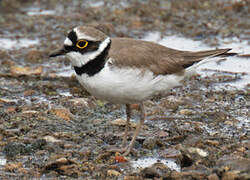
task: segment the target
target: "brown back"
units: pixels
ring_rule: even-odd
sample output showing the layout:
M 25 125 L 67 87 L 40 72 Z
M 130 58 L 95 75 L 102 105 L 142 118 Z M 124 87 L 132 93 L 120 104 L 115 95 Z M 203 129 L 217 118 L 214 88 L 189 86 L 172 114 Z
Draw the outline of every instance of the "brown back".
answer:
M 112 64 L 119 67 L 132 67 L 142 69 L 149 69 L 156 75 L 177 73 L 194 64 L 195 63 L 200 61 L 207 57 L 214 56 L 224 55 L 231 49 L 220 49 L 214 50 L 193 52 L 187 51 L 181 51 L 169 48 L 155 43 L 127 38 L 111 38 L 112 42 L 111 47 L 109 52 L 109 56 L 113 57 Z

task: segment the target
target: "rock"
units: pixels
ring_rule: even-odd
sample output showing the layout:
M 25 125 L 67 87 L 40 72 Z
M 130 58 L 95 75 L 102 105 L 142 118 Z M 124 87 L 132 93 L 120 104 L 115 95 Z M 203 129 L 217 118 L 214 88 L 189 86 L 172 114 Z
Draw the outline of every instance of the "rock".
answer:
M 142 180 L 142 178 L 137 176 L 124 176 L 124 180 Z
M 179 172 L 175 172 L 175 171 L 171 173 L 171 175 L 169 179 L 179 179 L 183 180 L 181 179 L 186 180 L 192 179 L 199 180 L 203 180 L 207 179 L 206 177 L 206 173 L 202 171 L 194 171 L 190 170 L 192 171 Z
M 246 158 L 244 158 L 236 156 L 225 156 L 219 159 L 218 160 L 216 164 L 217 167 L 226 167 L 232 171 L 236 170 L 237 171 L 246 172 L 250 172 L 250 168 L 249 163 L 250 165 L 250 159 Z
M 60 142 L 62 141 L 55 138 L 52 136 L 45 136 L 42 138 L 48 142 L 54 143 L 59 142 Z
M 219 176 L 218 178 L 217 174 L 212 174 L 208 176 L 207 179 L 210 180 L 219 180 Z
M 51 161 L 45 165 L 44 169 L 45 173 L 47 171 L 55 171 L 68 176 L 72 176 L 76 178 L 79 176 L 80 172 L 78 166 L 75 161 L 67 159 L 68 158 L 62 157 L 61 158 L 54 160 Z
M 38 111 L 30 110 L 25 110 L 27 111 L 23 111 L 22 114 L 26 116 L 32 116 L 40 113 Z
M 18 100 L 14 99 L 0 98 L 0 103 L 12 104 L 16 104 L 18 102 L 16 101 Z
M 22 167 L 24 165 L 20 162 L 16 162 L 18 163 L 14 163 L 6 164 L 5 166 L 5 170 L 8 171 L 12 172 Z
M 33 75 L 41 75 L 43 71 L 43 67 L 41 66 L 35 68 L 27 67 L 15 66 L 11 66 L 10 73 L 13 75 L 21 76 L 22 75 L 28 75 L 26 76 Z
M 157 136 L 161 138 L 169 136 L 169 133 L 168 133 L 164 131 L 160 131 L 156 134 L 159 135 Z
M 233 122 L 229 120 L 228 120 L 224 122 L 224 124 L 232 126 L 234 125 L 234 122 Z
M 161 152 L 161 156 L 165 158 L 173 158 L 182 159 L 182 153 L 178 150 L 173 148 L 169 148 Z
M 12 107 L 14 106 L 10 107 L 6 107 L 8 108 L 4 111 L 7 113 L 15 113 L 16 111 L 16 107 Z
M 51 111 L 57 116 L 60 118 L 61 118 L 65 120 L 67 120 L 67 121 L 72 119 L 73 115 L 69 110 L 70 109 L 62 108 L 53 108 Z
M 182 111 L 181 109 L 179 113 L 182 115 L 183 115 L 189 116 L 194 114 L 196 113 L 192 110 L 188 109 L 182 109 Z
M 75 146 L 73 144 L 67 143 L 65 144 L 64 145 L 64 149 L 71 149 Z
M 191 153 L 196 153 L 202 157 L 207 157 L 208 156 L 208 152 L 205 151 L 199 148 L 195 148 L 192 147 L 188 148 L 188 151 Z
M 166 179 L 170 177 L 172 170 L 164 164 L 162 163 L 156 163 L 151 166 L 152 167 L 147 167 L 143 169 L 140 173 L 144 178 L 151 178 L 151 179 L 163 177 L 166 178 Z
M 115 120 L 114 120 L 110 123 L 113 125 L 121 126 L 125 126 L 126 124 L 126 120 L 122 119 L 117 119 Z M 132 122 L 131 123 L 130 121 L 129 126 L 135 128 L 136 127 L 136 123 Z
M 24 97 L 25 96 L 29 96 L 34 95 L 36 91 L 34 90 L 27 90 L 23 92 Z
M 25 154 L 26 152 L 26 146 L 23 144 L 21 143 L 11 142 L 9 143 L 4 147 L 3 152 L 7 155 L 5 156 L 11 157 L 15 157 L 17 155 L 21 154 Z
M 108 176 L 113 177 L 113 176 L 116 177 L 121 175 L 121 173 L 115 170 L 111 170 L 113 169 L 109 170 L 108 169 L 107 174 Z
M 78 106 L 89 107 L 89 105 L 88 98 L 76 98 L 68 100 L 74 104 L 72 105 Z
M 229 171 L 224 173 L 222 177 L 222 180 L 233 180 L 237 179 L 238 175 L 239 175 L 240 171 L 235 171 L 237 170 L 233 171 Z
M 156 147 L 156 139 L 154 137 L 151 137 L 147 138 L 147 139 L 143 141 L 143 146 L 142 144 L 143 148 L 145 148 L 150 150 L 154 149 L 155 145 Z
M 206 144 L 214 146 L 218 146 L 219 144 L 219 142 L 215 140 L 206 140 Z

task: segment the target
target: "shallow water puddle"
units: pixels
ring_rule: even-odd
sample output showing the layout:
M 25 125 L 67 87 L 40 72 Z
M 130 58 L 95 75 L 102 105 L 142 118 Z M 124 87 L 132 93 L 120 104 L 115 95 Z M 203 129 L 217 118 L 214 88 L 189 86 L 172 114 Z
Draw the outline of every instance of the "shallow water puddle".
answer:
M 0 38 L 0 48 L 5 50 L 20 49 L 18 48 L 28 47 L 32 45 L 35 45 L 39 43 L 39 40 L 38 39 L 30 40 L 32 39 L 23 38 L 19 39 L 5 38 Z
M 6 165 L 7 161 L 7 159 L 5 157 L 1 156 L 0 157 L 0 166 L 2 166 Z
M 236 38 L 225 39 L 221 39 L 220 46 L 218 47 L 210 47 L 200 41 L 195 41 L 184 37 L 174 36 L 166 36 L 161 39 L 160 33 L 156 32 L 151 32 L 146 35 L 143 39 L 144 40 L 156 42 L 162 45 L 172 48 L 183 50 L 195 51 L 212 49 L 219 48 L 232 48 L 232 52 L 236 52 L 240 54 L 247 54 L 250 50 L 250 46 L 247 41 L 241 41 Z M 202 65 L 198 68 L 198 72 L 202 77 L 210 76 L 217 72 L 223 72 L 223 71 L 231 73 L 244 73 L 244 75 L 241 75 L 241 79 L 235 82 L 231 82 L 221 83 L 217 85 L 219 88 L 223 88 L 228 87 L 227 85 L 233 86 L 239 89 L 243 88 L 250 83 L 250 58 L 240 58 L 235 56 L 233 57 L 228 57 L 223 61 L 218 61 L 211 59 L 212 60 Z M 204 69 L 208 70 L 210 71 L 204 71 Z
M 172 159 L 167 159 L 152 157 L 144 157 L 133 161 L 131 161 L 131 165 L 133 168 L 134 169 L 143 169 L 147 167 L 149 167 L 156 163 L 162 163 L 164 164 L 172 170 L 178 171 L 179 172 L 181 171 L 181 167 Z
M 56 11 L 54 10 L 43 10 L 39 7 L 32 7 L 30 8 L 23 8 L 23 11 L 27 13 L 26 14 L 30 16 L 41 15 L 52 15 L 56 14 Z

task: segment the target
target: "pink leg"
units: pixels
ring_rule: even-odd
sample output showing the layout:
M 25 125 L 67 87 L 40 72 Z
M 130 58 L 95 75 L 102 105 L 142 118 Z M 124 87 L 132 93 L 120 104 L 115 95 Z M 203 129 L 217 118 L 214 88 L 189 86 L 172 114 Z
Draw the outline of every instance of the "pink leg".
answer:
M 125 130 L 122 143 L 122 147 L 125 147 L 127 142 L 127 138 L 128 134 L 129 124 L 131 116 L 131 108 L 129 104 L 126 104 L 126 115 L 127 117 Z
M 145 112 L 143 102 L 141 102 L 140 105 L 140 120 L 138 124 L 137 125 L 136 130 L 130 143 L 127 148 L 125 153 L 122 155 L 126 155 L 125 156 L 129 154 L 133 147 L 137 136 L 139 134 L 140 130 L 144 123 L 145 119 Z

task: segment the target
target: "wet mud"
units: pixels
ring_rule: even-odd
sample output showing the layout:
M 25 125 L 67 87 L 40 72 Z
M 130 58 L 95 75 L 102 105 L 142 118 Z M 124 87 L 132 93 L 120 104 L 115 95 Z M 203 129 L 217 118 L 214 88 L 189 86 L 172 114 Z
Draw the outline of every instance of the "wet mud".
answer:
M 53 50 L 60 47 L 68 30 L 77 25 L 95 25 L 111 36 L 142 38 L 149 32 L 160 32 L 162 37 L 166 35 L 175 35 L 202 41 L 212 48 L 218 47 L 220 39 L 236 37 L 241 40 L 250 42 L 250 4 L 248 0 L 234 1 L 211 1 L 207 0 L 175 1 L 133 1 L 123 2 L 115 0 L 103 1 L 47 1 L 1 0 L 0 5 L 0 179 L 124 179 L 128 180 L 139 179 L 206 179 L 211 180 L 250 179 L 250 143 L 249 132 L 250 83 L 240 88 L 228 86 L 224 88 L 217 87 L 229 82 L 239 82 L 246 73 L 241 73 L 218 71 L 207 77 L 196 75 L 185 81 L 183 86 L 169 91 L 167 96 L 154 98 L 145 102 L 147 116 L 146 121 L 135 144 L 135 152 L 126 157 L 113 152 L 109 152 L 109 148 L 121 146 L 124 127 L 125 114 L 124 106 L 110 103 L 94 98 L 80 86 L 71 70 L 69 61 L 63 57 L 52 60 L 48 58 L 48 54 Z M 133 120 L 130 126 L 129 132 L 130 138 L 135 130 L 135 124 L 139 117 L 138 105 L 133 104 Z M 241 58 L 249 58 L 247 52 Z

